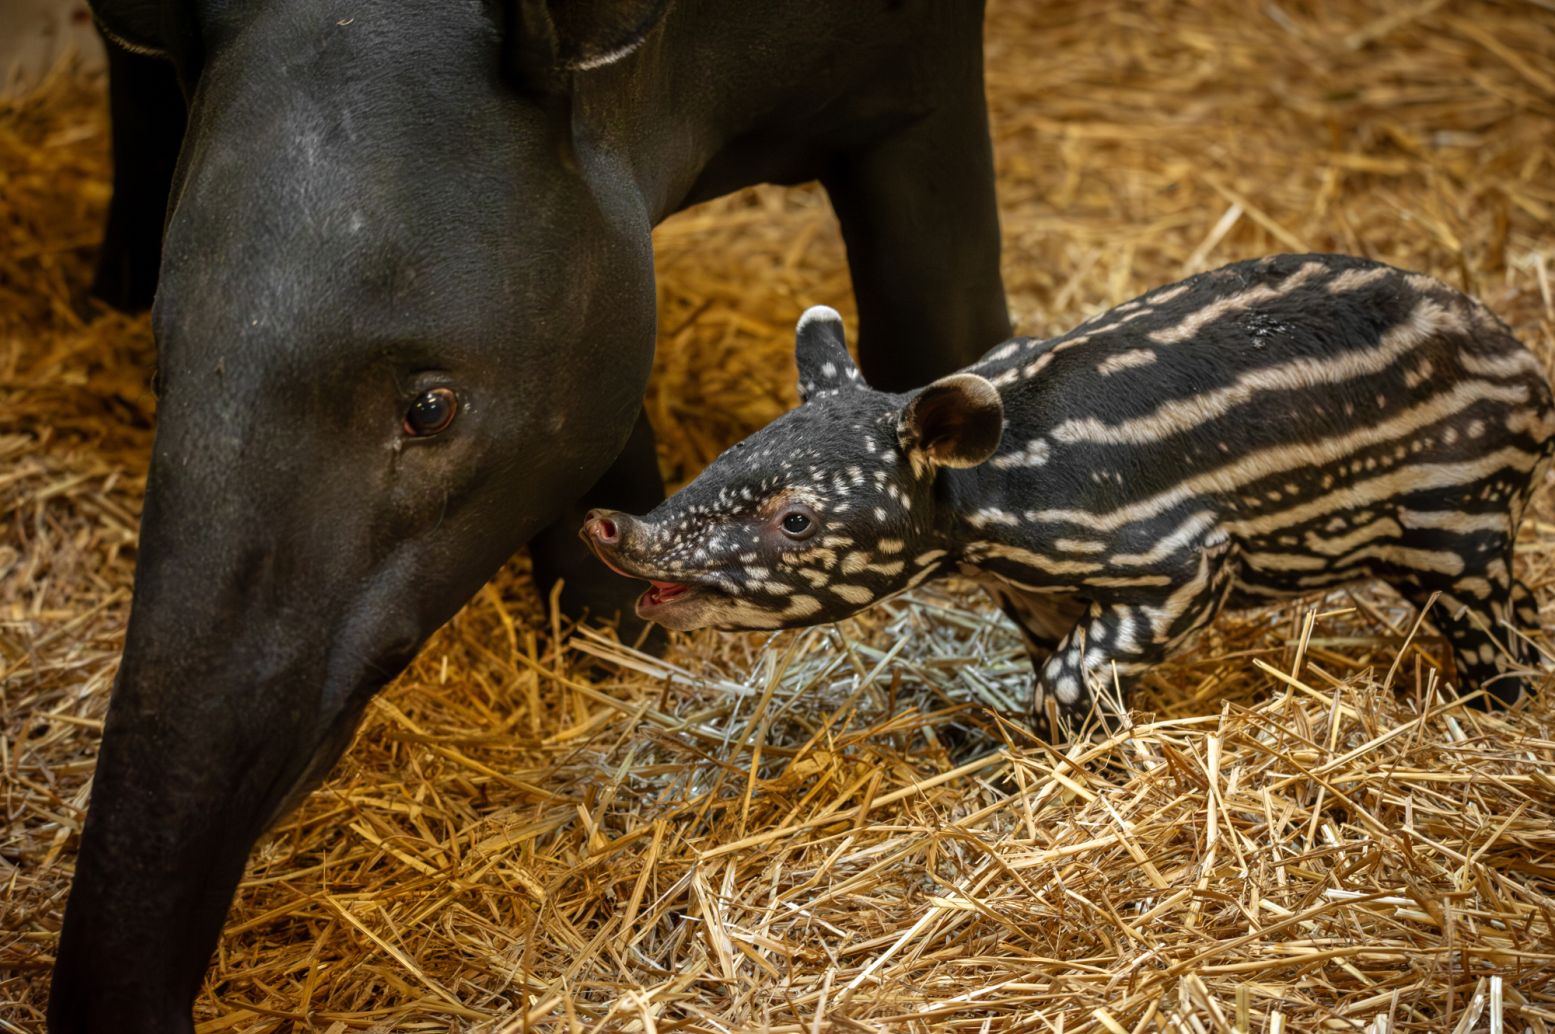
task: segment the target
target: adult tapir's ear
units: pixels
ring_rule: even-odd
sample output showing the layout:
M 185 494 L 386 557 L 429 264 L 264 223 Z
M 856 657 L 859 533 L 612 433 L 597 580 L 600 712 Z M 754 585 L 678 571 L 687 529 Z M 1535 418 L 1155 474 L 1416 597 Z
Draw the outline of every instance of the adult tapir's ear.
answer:
M 1001 441 L 1004 419 L 1002 401 L 996 388 L 988 380 L 971 373 L 956 373 L 933 382 L 913 397 L 899 415 L 897 431 L 900 444 L 916 466 L 923 464 L 961 468 L 977 466 L 991 457 Z
M 530 88 L 550 92 L 565 80 L 566 73 L 584 71 L 613 63 L 638 48 L 663 17 L 672 0 L 507 0 L 510 14 L 510 58 L 517 76 Z
M 110 42 L 131 53 L 159 57 L 168 57 L 169 47 L 167 17 L 167 4 L 162 0 L 90 0 L 89 6 L 94 20 L 99 30 Z
M 842 319 L 834 309 L 819 305 L 806 309 L 796 325 L 796 356 L 798 371 L 798 392 L 802 403 L 820 394 L 840 388 L 863 385 L 859 373 L 847 350 L 845 331 Z
M 179 85 L 187 98 L 191 95 L 203 60 L 203 48 L 193 0 L 88 0 L 95 24 L 111 51 L 116 48 L 133 54 L 169 60 L 173 64 Z

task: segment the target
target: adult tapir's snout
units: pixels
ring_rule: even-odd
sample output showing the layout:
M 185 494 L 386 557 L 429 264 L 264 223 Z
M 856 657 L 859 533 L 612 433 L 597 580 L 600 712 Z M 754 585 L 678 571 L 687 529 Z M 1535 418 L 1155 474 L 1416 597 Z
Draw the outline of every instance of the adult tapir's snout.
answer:
M 198 441 L 183 430 L 189 418 L 180 392 L 169 391 L 150 479 L 132 617 L 105 733 L 56 968 L 50 1026 L 56 1031 L 188 1031 L 190 1007 L 251 844 L 297 797 L 321 777 L 346 743 L 367 700 L 516 544 L 485 529 L 467 507 L 406 509 L 396 519 L 370 498 L 383 484 L 336 470 L 318 454 L 273 455 L 266 474 L 238 459 L 254 439 L 241 435 Z M 479 556 L 449 549 L 459 536 L 480 541 Z
M 206 55 L 167 226 L 154 320 L 161 390 L 131 615 L 59 947 L 50 1012 L 52 1032 L 189 1030 L 189 1010 L 250 847 L 262 831 L 324 774 L 347 742 L 366 702 L 500 565 L 600 477 L 632 431 L 651 363 L 654 312 L 649 218 L 620 165 L 578 141 L 561 154 L 547 109 L 501 83 L 497 25 L 480 4 L 364 8 L 353 20 L 285 1 L 253 9 L 246 30 Z M 251 48 L 266 39 L 283 72 L 259 74 Z M 398 118 L 373 117 L 399 103 Z

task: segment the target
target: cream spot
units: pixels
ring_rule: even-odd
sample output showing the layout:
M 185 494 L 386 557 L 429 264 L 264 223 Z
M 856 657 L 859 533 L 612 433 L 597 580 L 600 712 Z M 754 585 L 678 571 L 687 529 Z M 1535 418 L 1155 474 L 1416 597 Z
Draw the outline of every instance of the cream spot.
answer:
M 846 584 L 839 584 L 829 587 L 832 592 L 849 603 L 862 606 L 873 601 L 875 597 L 874 592 L 865 586 Z

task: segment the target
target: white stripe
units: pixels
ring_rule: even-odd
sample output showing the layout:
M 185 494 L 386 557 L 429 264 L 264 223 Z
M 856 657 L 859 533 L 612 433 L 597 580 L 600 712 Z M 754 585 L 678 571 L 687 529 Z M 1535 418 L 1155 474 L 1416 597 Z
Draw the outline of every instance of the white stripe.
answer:
M 966 518 L 968 524 L 975 528 L 982 528 L 992 525 L 1004 525 L 1013 527 L 1019 525 L 1019 518 L 1015 515 L 997 508 L 985 507 L 973 513 Z
M 1259 285 L 1234 295 L 1221 298 L 1193 312 L 1177 325 L 1152 332 L 1149 336 L 1150 340 L 1163 344 L 1178 343 L 1194 336 L 1205 326 L 1226 315 L 1244 310 L 1256 304 L 1288 294 L 1327 268 L 1323 263 L 1313 261 L 1305 264 L 1276 285 Z
M 1317 556 L 1306 553 L 1277 553 L 1250 551 L 1242 554 L 1242 559 L 1246 567 L 1256 571 L 1270 572 L 1277 571 L 1295 571 L 1325 569 L 1334 562 L 1332 558 Z
M 1465 351 L 1459 353 L 1458 358 L 1464 369 L 1481 376 L 1490 377 L 1509 377 L 1523 374 L 1537 376 L 1542 378 L 1543 374 L 1536 358 L 1529 352 L 1521 347 L 1516 347 L 1508 353 L 1490 356 L 1481 356 Z
M 1055 549 L 1063 552 L 1080 553 L 1097 553 L 1106 552 L 1107 544 L 1099 541 L 1058 538 L 1053 543 Z
M 1400 537 L 1404 532 L 1398 522 L 1390 518 L 1383 518 L 1355 529 L 1344 535 L 1331 538 L 1323 538 L 1310 531 L 1305 536 L 1306 545 L 1310 550 L 1328 557 L 1340 556 L 1380 537 Z
M 1139 587 L 1162 586 L 1171 584 L 1174 579 L 1166 575 L 1139 575 L 1137 576 L 1102 576 L 1090 577 L 1083 579 L 1083 585 L 1090 587 Z
M 1509 527 L 1508 515 L 1504 512 L 1482 513 L 1473 513 L 1457 511 L 1422 511 L 1402 509 L 1398 511 L 1398 518 L 1405 528 L 1428 528 L 1443 529 L 1463 534 L 1474 532 L 1506 532 Z
M 1190 289 L 1190 284 L 1182 283 L 1175 286 L 1159 289 L 1155 292 L 1145 295 L 1144 300 L 1152 305 L 1157 306 L 1170 302 Z
M 1529 394 L 1525 385 L 1502 386 L 1479 381 L 1464 381 L 1445 394 L 1436 396 L 1384 423 L 1359 429 L 1346 435 L 1265 449 L 1185 480 L 1150 497 L 1109 512 L 1057 509 L 1026 512 L 1028 521 L 1082 523 L 1094 530 L 1111 530 L 1135 521 L 1149 518 L 1188 499 L 1215 493 L 1235 495 L 1252 481 L 1303 467 L 1320 468 L 1365 448 L 1399 438 L 1452 415 L 1477 402 L 1525 403 Z M 1404 469 L 1422 469 L 1414 464 Z
M 1376 348 L 1346 353 L 1337 357 L 1303 357 L 1290 363 L 1248 371 L 1227 387 L 1164 403 L 1150 414 L 1109 425 L 1091 416 L 1067 421 L 1051 430 L 1052 437 L 1064 443 L 1149 444 L 1175 433 L 1192 430 L 1220 417 L 1264 390 L 1298 391 L 1322 385 L 1335 384 L 1379 372 L 1445 328 L 1452 317 L 1437 303 L 1423 299 L 1403 322 L 1384 332 Z
M 1126 369 L 1149 365 L 1157 361 L 1157 353 L 1151 349 L 1133 349 L 1111 355 L 1097 366 L 1097 373 L 1102 376 L 1108 376 Z
M 1308 554 L 1248 553 L 1242 555 L 1249 568 L 1259 571 L 1324 571 L 1346 579 L 1353 578 L 1353 573 L 1346 574 L 1330 570 L 1330 566 L 1348 566 L 1371 558 L 1419 570 L 1429 570 L 1452 575 L 1460 574 L 1464 566 L 1461 556 L 1449 551 L 1433 551 L 1401 546 L 1388 543 L 1379 543 L 1336 558 L 1319 557 Z
M 965 551 L 970 558 L 1007 560 L 1036 571 L 1057 575 L 1083 574 L 1104 570 L 1104 565 L 1091 561 L 1055 560 L 1036 552 L 1019 547 L 987 542 L 971 544 Z
M 1156 542 L 1146 553 L 1118 554 L 1107 558 L 1112 565 L 1145 566 L 1154 564 L 1164 559 L 1199 537 L 1201 533 L 1215 524 L 1216 515 L 1209 511 L 1199 511 L 1192 514 L 1170 533 Z
M 1385 501 L 1402 492 L 1416 492 L 1438 488 L 1452 487 L 1478 481 L 1509 467 L 1522 471 L 1530 469 L 1536 459 L 1533 455 L 1514 447 L 1507 447 L 1475 460 L 1457 463 L 1412 464 L 1335 491 L 1285 511 L 1243 521 L 1228 522 L 1227 529 L 1244 538 L 1262 535 L 1308 521 L 1323 514 L 1346 509 L 1359 509 Z
M 1345 293 L 1365 286 L 1387 277 L 1394 273 L 1393 269 L 1383 266 L 1367 268 L 1351 268 L 1338 275 L 1326 287 L 1330 294 Z

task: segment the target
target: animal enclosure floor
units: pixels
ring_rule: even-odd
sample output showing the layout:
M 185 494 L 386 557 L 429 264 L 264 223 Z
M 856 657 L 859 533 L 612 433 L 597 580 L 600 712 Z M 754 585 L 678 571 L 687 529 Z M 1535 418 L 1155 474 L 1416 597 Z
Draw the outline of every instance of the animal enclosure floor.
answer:
M 1555 1030 L 1555 689 L 1520 714 L 1484 715 L 1437 696 L 1447 650 L 1410 609 L 1380 587 L 1229 618 L 1153 681 L 1128 736 L 1055 754 L 998 716 L 1018 714 L 1027 673 L 1016 635 L 980 598 L 950 585 L 839 626 L 773 636 L 687 635 L 664 662 L 627 655 L 606 638 L 550 626 L 518 560 L 482 591 L 374 704 L 338 770 L 253 855 L 195 1010 L 201 1034 L 315 1031 L 1222 1031 Z M 986 37 L 1012 315 L 1022 333 L 1050 334 L 1144 289 L 1241 257 L 1292 250 L 1345 250 L 1431 273 L 1480 296 L 1555 368 L 1555 14 L 1544 0 L 994 3 Z M 145 318 L 76 315 L 109 190 L 102 82 L 63 68 L 36 91 L 0 103 L 0 1032 L 41 1032 L 50 966 L 129 602 L 139 505 L 154 421 L 153 352 Z M 792 405 L 792 323 L 810 303 L 852 310 L 842 244 L 822 192 L 751 190 L 678 216 L 657 230 L 661 336 L 650 403 L 668 476 L 682 483 L 722 447 Z M 1555 650 L 1555 512 L 1544 488 L 1522 530 L 1520 568 L 1542 605 L 1541 651 Z

